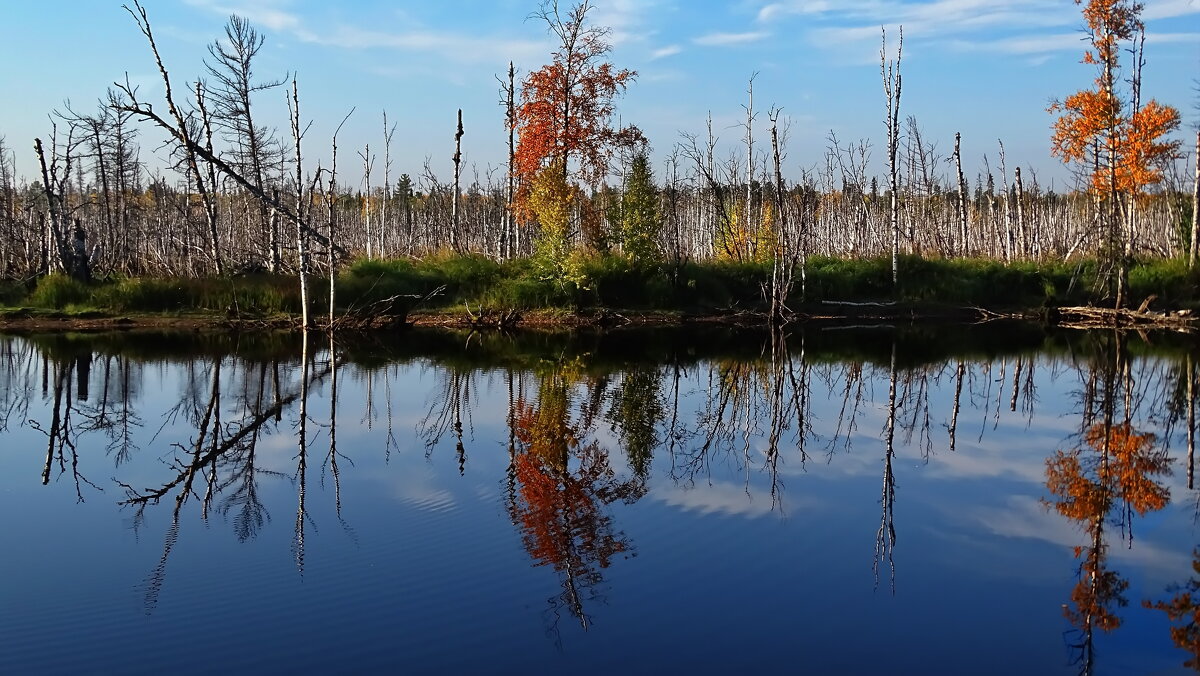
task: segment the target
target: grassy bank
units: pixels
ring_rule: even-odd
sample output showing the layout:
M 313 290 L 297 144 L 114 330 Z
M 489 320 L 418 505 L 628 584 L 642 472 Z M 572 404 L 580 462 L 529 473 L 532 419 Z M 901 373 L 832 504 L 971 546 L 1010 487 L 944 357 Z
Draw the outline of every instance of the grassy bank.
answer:
M 716 262 L 636 266 L 617 256 L 597 256 L 581 259 L 574 283 L 543 279 L 529 259 L 499 263 L 480 256 L 439 256 L 421 260 L 358 261 L 344 270 L 337 279 L 338 306 L 342 311 L 404 314 L 418 298 L 442 287 L 442 292 L 426 302 L 424 309 L 462 310 L 464 303 L 476 308 L 567 311 L 609 309 L 623 311 L 706 313 L 764 309 L 764 288 L 770 276 L 770 263 Z M 1012 310 L 1106 302 L 1097 283 L 1097 265 L 1092 261 L 1061 263 L 1022 262 L 1008 265 L 988 260 L 950 260 L 907 257 L 900 259 L 898 288 L 892 289 L 890 260 L 815 258 L 809 261 L 803 297 L 798 273 L 789 304 L 796 311 L 830 301 L 888 301 Z M 125 278 L 83 284 L 61 276 L 49 276 L 32 284 L 0 283 L 0 306 L 74 313 L 191 313 L 263 317 L 298 314 L 301 306 L 296 279 L 276 274 L 223 278 Z M 1130 272 L 1131 305 L 1152 294 L 1158 296 L 1155 307 L 1192 307 L 1199 302 L 1196 274 L 1188 272 L 1182 260 L 1158 259 L 1136 263 Z M 328 280 L 312 280 L 313 308 L 328 307 Z

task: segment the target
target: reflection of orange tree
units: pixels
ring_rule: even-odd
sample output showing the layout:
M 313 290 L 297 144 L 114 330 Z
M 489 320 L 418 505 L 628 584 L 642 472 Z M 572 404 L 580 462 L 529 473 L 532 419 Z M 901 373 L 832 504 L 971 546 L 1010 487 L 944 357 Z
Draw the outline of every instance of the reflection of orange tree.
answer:
M 639 498 L 643 490 L 641 482 L 620 480 L 609 465 L 607 452 L 594 442 L 580 442 L 587 431 L 571 420 L 570 387 L 566 370 L 560 369 L 541 377 L 537 403 L 533 406 L 521 400 L 515 403 L 514 425 L 519 451 L 513 459 L 517 489 L 509 508 L 513 523 L 520 529 L 524 546 L 537 565 L 551 565 L 562 578 L 563 593 L 550 601 L 554 613 L 564 606 L 587 628 L 583 602 L 598 597 L 598 587 L 603 581 L 601 570 L 609 566 L 614 556 L 631 552 L 631 546 L 622 533 L 614 532 L 611 516 L 605 513 L 604 506 L 619 499 L 631 502 Z
M 1144 601 L 1143 606 L 1163 611 L 1172 622 L 1185 621 L 1181 626 L 1172 626 L 1170 632 L 1172 640 L 1176 646 L 1188 652 L 1192 656 L 1184 662 L 1184 666 L 1200 671 L 1200 548 L 1193 551 L 1192 569 L 1195 574 L 1186 584 L 1178 588 L 1175 596 L 1168 601 L 1151 602 Z
M 1059 451 L 1046 462 L 1047 489 L 1057 498 L 1052 504 L 1057 512 L 1083 526 L 1090 536 L 1090 544 L 1074 548 L 1076 557 L 1082 559 L 1079 581 L 1072 590 L 1070 605 L 1064 607 L 1065 616 L 1082 633 L 1082 641 L 1078 644 L 1085 671 L 1090 671 L 1094 628 L 1109 631 L 1119 628 L 1121 621 L 1115 610 L 1128 604 L 1123 594 L 1129 584 L 1118 573 L 1106 567 L 1105 518 L 1120 504 L 1122 521 L 1134 512 L 1140 515 L 1164 508 L 1169 500 L 1169 491 L 1153 477 L 1170 474 L 1169 461 L 1165 453 L 1154 448 L 1155 435 L 1138 433 L 1127 423 L 1114 426 L 1096 424 L 1085 430 L 1084 439 L 1087 448 Z

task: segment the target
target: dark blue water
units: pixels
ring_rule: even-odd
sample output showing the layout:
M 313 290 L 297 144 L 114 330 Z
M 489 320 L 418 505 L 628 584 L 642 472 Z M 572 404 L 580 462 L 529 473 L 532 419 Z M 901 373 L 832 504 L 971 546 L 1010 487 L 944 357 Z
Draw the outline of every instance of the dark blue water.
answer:
M 793 329 L 788 336 L 722 331 L 503 336 L 424 332 L 365 338 L 329 337 L 41 336 L 0 339 L 0 673 L 128 673 L 301 672 L 508 673 L 524 670 L 612 673 L 1184 673 L 1193 654 L 1170 634 L 1196 612 L 1185 603 L 1179 620 L 1154 607 L 1199 584 L 1193 565 L 1199 492 L 1190 488 L 1189 417 L 1197 381 L 1191 348 L 1169 337 L 941 327 L 934 329 Z

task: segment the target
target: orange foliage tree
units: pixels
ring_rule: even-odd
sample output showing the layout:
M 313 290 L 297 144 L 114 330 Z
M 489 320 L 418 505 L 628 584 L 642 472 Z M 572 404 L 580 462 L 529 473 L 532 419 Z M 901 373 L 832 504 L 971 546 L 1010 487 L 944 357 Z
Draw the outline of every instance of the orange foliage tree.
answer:
M 636 78 L 636 72 L 617 68 L 603 60 L 611 49 L 608 27 L 586 25 L 588 11 L 592 9 L 591 0 L 583 0 L 563 14 L 556 0 L 546 0 L 533 16 L 546 20 L 550 32 L 560 41 L 552 62 L 529 74 L 521 84 L 520 102 L 514 122 L 519 133 L 513 169 L 519 184 L 513 204 L 521 221 L 540 217 L 529 200 L 537 175 L 548 167 L 556 166 L 567 184 L 573 178 L 594 184 L 607 173 L 609 159 L 616 148 L 633 145 L 644 140 L 640 130 L 632 126 L 614 130 L 610 122 L 615 110 L 614 99 Z
M 1178 141 L 1166 140 L 1166 136 L 1179 126 L 1179 111 L 1152 100 L 1142 105 L 1141 98 L 1142 45 L 1144 41 L 1144 25 L 1140 18 L 1143 4 L 1129 0 L 1089 0 L 1083 10 L 1090 46 L 1084 53 L 1083 63 L 1095 66 L 1098 71 L 1093 88 L 1079 91 L 1051 105 L 1048 112 L 1059 115 L 1053 124 L 1052 153 L 1067 163 L 1079 165 L 1087 175 L 1089 188 L 1102 208 L 1096 212 L 1107 237 L 1106 252 L 1109 262 L 1119 262 L 1115 307 L 1122 307 L 1127 285 L 1127 260 L 1133 249 L 1136 200 L 1146 188 L 1161 181 L 1163 165 L 1177 155 Z M 1120 73 L 1119 55 L 1122 43 L 1134 42 L 1134 62 L 1129 79 L 1131 85 L 1130 100 L 1125 102 L 1117 90 Z

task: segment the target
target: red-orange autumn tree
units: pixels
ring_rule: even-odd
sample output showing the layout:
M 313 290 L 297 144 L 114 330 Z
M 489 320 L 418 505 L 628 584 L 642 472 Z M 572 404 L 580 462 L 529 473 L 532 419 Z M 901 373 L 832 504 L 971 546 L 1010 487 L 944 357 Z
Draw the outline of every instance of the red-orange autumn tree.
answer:
M 592 0 L 583 0 L 563 13 L 557 0 L 546 0 L 532 16 L 544 20 L 559 43 L 552 62 L 530 73 L 521 84 L 520 104 L 517 109 L 515 123 L 519 136 L 512 167 L 518 183 L 513 205 L 521 222 L 537 219 L 542 227 L 542 251 L 560 259 L 571 234 L 571 203 L 580 193 L 572 184 L 573 179 L 592 185 L 600 181 L 608 171 L 608 163 L 615 149 L 644 140 L 640 130 L 632 126 L 619 129 L 613 128 L 614 100 L 637 77 L 634 71 L 616 68 L 605 60 L 611 49 L 608 27 L 587 25 Z
M 1087 175 L 1089 191 L 1096 197 L 1098 224 L 1107 240 L 1104 254 L 1110 270 L 1116 262 L 1115 307 L 1123 307 L 1127 290 L 1128 259 L 1132 255 L 1136 230 L 1136 206 L 1146 187 L 1161 182 L 1163 166 L 1177 155 L 1178 141 L 1169 141 L 1165 137 L 1179 126 L 1179 111 L 1152 100 L 1143 104 L 1141 100 L 1141 78 L 1145 26 L 1140 18 L 1143 4 L 1129 0 L 1088 0 L 1083 10 L 1090 46 L 1084 53 L 1083 63 L 1095 66 L 1098 72 L 1092 88 L 1079 91 L 1051 105 L 1048 112 L 1059 115 L 1053 124 L 1052 153 L 1067 163 L 1078 165 Z M 1133 64 L 1128 74 L 1130 88 L 1127 101 L 1117 89 L 1121 76 L 1119 57 L 1122 43 L 1133 44 Z

